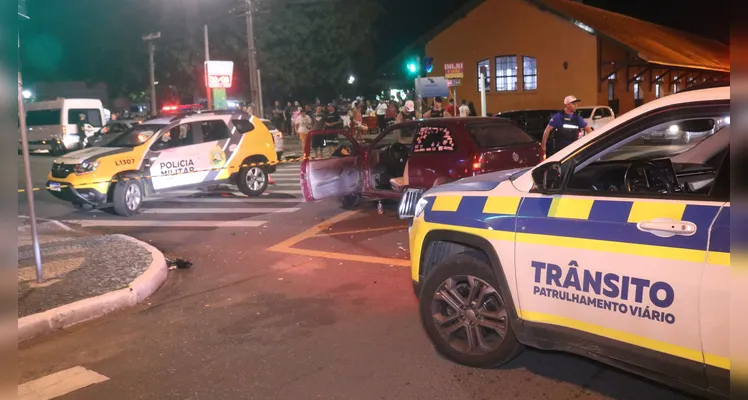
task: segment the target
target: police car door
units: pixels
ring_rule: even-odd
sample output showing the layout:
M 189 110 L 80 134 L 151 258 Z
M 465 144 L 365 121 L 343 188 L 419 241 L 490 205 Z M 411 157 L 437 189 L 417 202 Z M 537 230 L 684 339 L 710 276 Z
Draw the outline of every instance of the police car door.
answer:
M 153 144 L 150 150 L 156 153 L 150 159 L 149 171 L 153 188 L 157 191 L 196 184 L 202 181 L 203 174 L 196 173 L 201 169 L 200 153 L 201 135 L 199 123 L 192 122 L 178 125 L 161 134 Z
M 679 145 L 672 143 L 653 144 L 640 139 L 642 135 L 676 125 L 685 127 L 690 119 L 718 120 L 729 113 L 729 101 L 700 107 L 677 106 L 666 111 L 654 112 L 603 134 L 562 160 L 564 181 L 559 194 L 528 194 L 518 209 L 516 255 L 517 282 L 523 319 L 560 332 L 577 347 L 661 373 L 705 385 L 699 301 L 710 227 L 724 203 L 723 199 L 710 197 L 710 190 L 719 160 L 710 159 L 697 163 L 670 164 L 674 155 L 699 145 Z M 688 191 L 675 191 L 679 184 L 689 187 Z M 674 174 L 675 168 L 679 169 L 676 183 Z

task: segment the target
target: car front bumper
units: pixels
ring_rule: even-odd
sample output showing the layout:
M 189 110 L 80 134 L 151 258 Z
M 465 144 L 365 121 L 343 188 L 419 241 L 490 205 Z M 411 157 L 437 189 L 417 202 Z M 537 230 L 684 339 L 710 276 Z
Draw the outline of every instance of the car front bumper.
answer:
M 47 181 L 47 191 L 55 197 L 61 200 L 73 203 L 86 204 L 97 206 L 106 204 L 107 200 L 107 190 L 101 191 L 102 188 L 93 187 L 77 188 L 70 184 L 65 182 L 51 181 Z

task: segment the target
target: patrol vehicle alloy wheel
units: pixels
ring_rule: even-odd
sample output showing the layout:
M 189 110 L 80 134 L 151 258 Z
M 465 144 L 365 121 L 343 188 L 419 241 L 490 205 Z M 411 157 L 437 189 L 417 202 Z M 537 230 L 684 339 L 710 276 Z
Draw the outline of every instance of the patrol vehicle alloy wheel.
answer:
M 140 210 L 143 198 L 143 191 L 140 182 L 135 180 L 127 180 L 125 181 L 118 181 L 115 187 L 113 195 L 114 205 L 115 212 L 119 215 L 124 216 L 131 216 L 137 214 Z
M 503 364 L 513 359 L 523 347 L 517 340 L 511 327 L 507 308 L 490 267 L 476 257 L 464 253 L 452 257 L 439 265 L 427 277 L 419 301 L 422 322 L 432 342 L 440 353 L 455 362 L 473 367 L 488 368 Z
M 265 191 L 269 182 L 268 172 L 263 168 L 258 166 L 246 166 L 240 170 L 237 185 L 242 193 L 248 196 L 259 196 Z

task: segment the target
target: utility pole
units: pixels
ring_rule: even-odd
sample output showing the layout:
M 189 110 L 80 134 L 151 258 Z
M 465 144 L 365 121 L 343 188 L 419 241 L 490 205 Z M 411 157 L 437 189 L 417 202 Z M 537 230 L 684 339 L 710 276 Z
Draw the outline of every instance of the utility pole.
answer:
M 486 116 L 486 84 L 487 68 L 484 66 L 480 66 L 480 78 L 481 108 L 481 116 L 484 117 Z
M 206 23 L 204 26 L 204 36 L 205 58 L 206 62 L 210 60 L 209 51 L 208 27 Z M 207 69 L 205 72 L 206 84 L 207 106 L 208 110 L 213 109 L 212 94 L 212 90 L 207 83 Z
M 260 105 L 260 101 L 258 85 L 258 76 L 255 52 L 253 22 L 253 17 L 252 0 L 246 0 L 247 11 L 246 15 L 248 50 L 249 80 L 250 78 L 250 100 L 254 105 L 254 109 L 259 109 Z
M 420 82 L 421 74 L 421 60 L 420 56 L 417 56 L 416 59 L 417 81 L 416 79 L 417 84 L 415 85 L 416 89 L 417 98 L 416 107 L 416 116 L 420 115 L 420 119 L 423 117 L 422 104 L 422 90 L 419 90 L 418 85 L 419 80 Z
M 155 116 L 158 114 L 156 98 L 155 79 L 155 64 L 154 59 L 155 45 L 153 41 L 161 37 L 160 31 L 155 33 L 151 33 L 142 37 L 143 41 L 148 42 L 149 50 L 150 79 L 151 103 L 151 115 Z
M 30 160 L 27 133 L 26 124 L 26 116 L 23 95 L 22 97 L 23 86 L 21 69 L 19 64 L 17 94 L 19 114 L 19 127 L 21 139 L 22 154 L 25 173 L 25 180 L 26 192 L 32 239 L 35 263 L 36 278 L 38 283 L 42 283 L 43 279 L 42 260 L 36 222 L 33 185 L 30 168 Z M 20 33 L 18 37 L 19 59 L 20 62 Z

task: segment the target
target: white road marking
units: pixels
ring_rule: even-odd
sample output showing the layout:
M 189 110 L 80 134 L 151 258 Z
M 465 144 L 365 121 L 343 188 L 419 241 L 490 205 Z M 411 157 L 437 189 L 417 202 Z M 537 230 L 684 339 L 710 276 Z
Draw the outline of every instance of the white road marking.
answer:
M 273 181 L 278 182 L 291 182 L 297 184 L 297 185 L 300 184 L 300 180 L 297 175 L 296 179 L 292 178 L 288 178 L 284 176 L 277 178 L 275 176 L 271 176 Z
M 272 194 L 297 194 L 301 195 L 303 191 L 299 190 L 271 190 L 273 189 L 269 190 L 265 193 Z
M 260 227 L 269 221 L 259 221 L 249 220 L 245 221 L 241 220 L 237 221 L 163 221 L 141 220 L 114 220 L 98 219 L 96 220 L 72 220 L 64 221 L 65 223 L 81 225 L 81 227 L 169 227 L 167 228 L 181 227 L 185 228 L 190 227 L 241 228 L 247 228 Z
M 246 204 L 257 203 L 299 203 L 303 202 L 303 199 L 293 198 L 295 199 L 283 199 L 261 198 L 247 197 L 245 196 L 240 198 L 233 198 L 229 197 L 225 198 L 203 197 L 191 198 L 178 197 L 170 198 L 150 198 L 145 200 L 146 202 L 151 201 L 173 202 L 200 203 L 242 203 Z
M 289 213 L 298 211 L 301 208 L 153 208 L 149 209 L 143 209 L 142 213 L 147 214 L 200 214 L 204 213 L 211 214 L 246 214 L 269 213 Z
M 294 177 L 298 180 L 300 180 L 300 174 L 301 173 L 298 172 L 294 173 L 274 173 L 270 174 L 271 179 L 275 179 L 278 177 L 282 177 L 289 178 Z
M 77 366 L 72 368 L 54 373 L 18 386 L 18 400 L 46 400 L 56 398 L 91 385 L 106 381 L 110 378 L 80 366 Z

